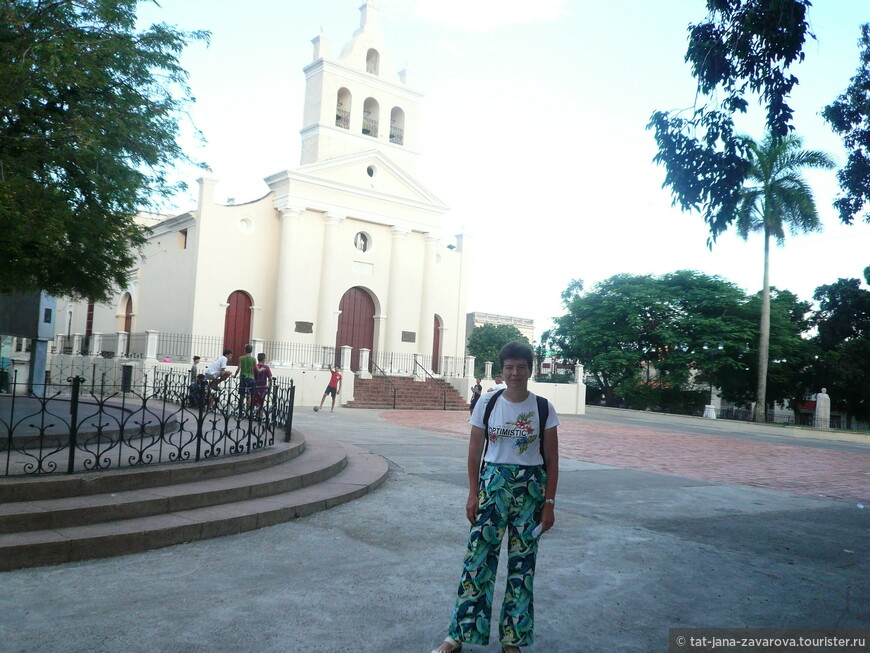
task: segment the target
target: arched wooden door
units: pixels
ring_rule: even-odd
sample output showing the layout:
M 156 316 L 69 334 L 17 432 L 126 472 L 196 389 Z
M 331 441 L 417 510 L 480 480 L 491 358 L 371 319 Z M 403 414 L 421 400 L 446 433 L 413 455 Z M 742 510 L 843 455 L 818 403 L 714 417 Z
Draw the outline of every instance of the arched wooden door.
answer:
M 432 361 L 431 365 L 433 373 L 439 373 L 441 348 L 441 334 L 442 320 L 437 314 L 434 316 L 433 335 L 433 340 Z
M 340 312 L 336 337 L 335 358 L 335 363 L 340 365 L 341 347 L 347 345 L 352 346 L 351 363 L 351 370 L 358 371 L 359 367 L 359 352 L 360 348 L 373 349 L 374 324 L 374 315 L 375 311 L 374 302 L 368 292 L 359 287 L 353 287 L 344 293 L 341 299 L 339 307 Z
M 237 290 L 230 294 L 227 300 L 228 306 L 226 310 L 224 333 L 224 349 L 231 349 L 234 355 L 231 364 L 244 354 L 244 345 L 250 343 L 251 329 L 251 313 L 252 299 L 245 291 Z

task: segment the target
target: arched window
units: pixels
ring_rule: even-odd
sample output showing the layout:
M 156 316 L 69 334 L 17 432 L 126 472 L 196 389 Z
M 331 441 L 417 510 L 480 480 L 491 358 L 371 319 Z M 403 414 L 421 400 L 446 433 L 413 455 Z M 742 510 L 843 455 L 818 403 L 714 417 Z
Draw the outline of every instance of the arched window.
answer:
M 364 105 L 362 134 L 377 138 L 378 134 L 379 108 L 378 102 L 373 98 L 369 97 L 365 101 Z
M 403 145 L 403 141 L 405 116 L 404 111 L 399 107 L 393 107 L 391 111 L 390 130 L 389 141 L 394 144 Z
M 339 89 L 337 96 L 336 113 L 335 125 L 345 129 L 349 129 L 350 123 L 350 116 L 352 99 L 350 91 L 343 87 Z
M 374 49 L 368 49 L 366 57 L 366 72 L 376 75 L 379 75 L 379 53 Z

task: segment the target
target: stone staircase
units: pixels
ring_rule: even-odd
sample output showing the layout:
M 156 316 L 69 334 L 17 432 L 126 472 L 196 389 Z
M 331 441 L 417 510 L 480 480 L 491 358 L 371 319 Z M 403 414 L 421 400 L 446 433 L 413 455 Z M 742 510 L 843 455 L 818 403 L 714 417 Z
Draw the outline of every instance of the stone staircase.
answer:
M 291 443 L 282 442 L 253 454 L 219 458 L 197 463 L 166 464 L 147 467 L 52 477 L 0 477 L 0 571 L 96 558 L 114 556 L 262 528 L 307 515 L 356 499 L 378 487 L 385 479 L 389 467 L 383 458 L 329 438 L 317 438 L 294 431 Z
M 393 408 L 393 386 L 396 390 L 396 409 L 431 410 L 445 410 L 445 388 L 446 390 L 446 410 L 468 410 L 468 403 L 449 383 L 428 379 L 424 382 L 418 382 L 409 377 L 386 377 L 392 385 L 386 382 L 384 377 L 376 377 L 372 379 L 356 379 L 354 387 L 354 400 L 344 405 L 349 408 Z

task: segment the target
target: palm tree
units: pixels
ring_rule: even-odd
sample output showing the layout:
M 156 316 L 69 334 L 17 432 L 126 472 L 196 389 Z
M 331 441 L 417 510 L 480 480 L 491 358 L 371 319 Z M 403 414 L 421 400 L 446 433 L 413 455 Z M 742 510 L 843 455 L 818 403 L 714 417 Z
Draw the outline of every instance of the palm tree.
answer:
M 745 241 L 751 232 L 762 232 L 764 237 L 764 268 L 758 362 L 758 378 L 754 421 L 764 422 L 766 410 L 766 389 L 769 350 L 770 318 L 769 255 L 770 238 L 774 237 L 780 246 L 784 244 L 786 225 L 792 235 L 821 230 L 821 225 L 812 192 L 801 172 L 806 168 L 832 169 L 836 165 L 826 152 L 802 149 L 802 139 L 794 135 L 775 137 L 769 134 L 760 144 L 748 138 L 750 167 L 742 190 L 736 218 L 736 227 L 739 234 Z

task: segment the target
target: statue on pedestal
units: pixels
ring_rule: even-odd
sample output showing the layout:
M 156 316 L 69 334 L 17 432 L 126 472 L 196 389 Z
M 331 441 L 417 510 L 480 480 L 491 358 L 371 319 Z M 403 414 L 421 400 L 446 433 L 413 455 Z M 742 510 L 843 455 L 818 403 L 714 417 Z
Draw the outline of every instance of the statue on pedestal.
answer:
M 816 397 L 815 418 L 814 424 L 816 428 L 821 428 L 826 429 L 830 428 L 830 397 L 826 392 L 826 388 L 822 388 L 821 392 L 818 393 Z

